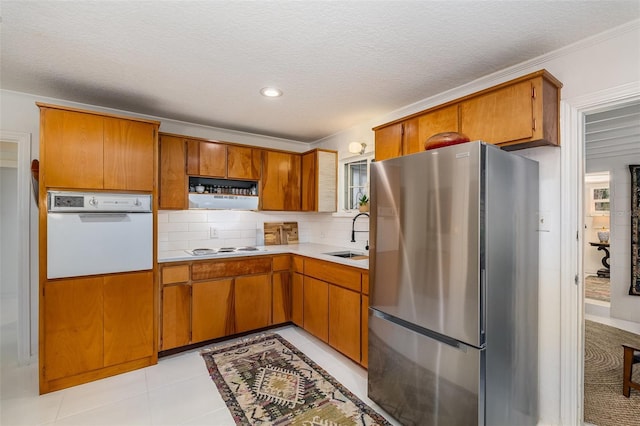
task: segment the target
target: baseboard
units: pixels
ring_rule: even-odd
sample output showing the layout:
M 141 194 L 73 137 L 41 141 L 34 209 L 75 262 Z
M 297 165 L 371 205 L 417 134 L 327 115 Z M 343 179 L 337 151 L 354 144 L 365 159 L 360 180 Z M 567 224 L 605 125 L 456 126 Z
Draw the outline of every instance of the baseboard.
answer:
M 592 315 L 602 317 L 610 317 L 610 304 L 605 302 L 596 301 L 592 301 L 586 298 L 585 303 L 585 309 L 584 313 L 587 315 Z

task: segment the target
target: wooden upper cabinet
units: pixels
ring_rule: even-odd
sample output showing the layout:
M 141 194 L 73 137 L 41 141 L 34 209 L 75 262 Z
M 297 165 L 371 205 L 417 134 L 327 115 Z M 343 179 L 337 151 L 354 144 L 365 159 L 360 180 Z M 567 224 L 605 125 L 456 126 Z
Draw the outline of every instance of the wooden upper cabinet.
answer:
M 264 150 L 262 160 L 261 196 L 262 210 L 297 211 L 301 209 L 301 155 L 292 153 L 277 151 Z
M 482 92 L 473 98 L 464 101 L 460 103 L 461 131 L 473 140 L 483 140 L 510 150 L 542 145 L 559 145 L 559 104 L 561 83 L 544 70 L 542 70 Z
M 333 151 L 316 149 L 302 155 L 301 211 L 335 212 L 337 209 L 337 152 Z
M 154 186 L 154 165 L 155 127 L 148 123 L 104 117 L 104 189 L 114 189 L 152 191 Z
M 412 118 L 390 125 L 375 129 L 375 160 L 379 161 L 413 153 L 418 151 L 418 139 L 419 135 L 417 118 Z
M 224 178 L 226 176 L 227 162 L 227 145 L 214 142 L 187 139 L 187 174 L 190 175 L 214 177 L 220 177 Z
M 188 208 L 187 191 L 187 177 L 185 173 L 186 149 L 186 143 L 184 138 L 166 135 L 161 135 L 159 145 L 159 209 L 174 209 L 183 210 Z
M 41 115 L 40 154 L 43 162 L 40 167 L 44 175 L 45 183 L 49 187 L 96 189 L 103 189 L 103 144 L 104 122 L 102 116 L 65 110 L 41 107 Z
M 426 139 L 435 134 L 445 132 L 461 132 L 473 140 L 479 140 L 498 145 L 505 150 L 513 150 L 545 145 L 560 145 L 559 130 L 559 116 L 560 92 L 563 84 L 544 69 L 521 77 L 383 125 L 374 128 L 376 145 L 375 161 L 423 151 Z
M 261 176 L 261 150 L 256 148 L 233 145 L 227 145 L 227 177 L 231 179 L 236 179 L 259 180 Z
M 37 103 L 41 111 L 41 121 L 40 148 L 43 176 L 43 186 L 57 188 L 153 191 L 155 178 L 155 154 L 156 134 L 159 123 L 154 121 L 131 119 L 69 108 Z
M 417 117 L 418 123 L 418 136 L 415 141 L 415 145 L 410 148 L 410 153 L 414 153 L 424 151 L 424 146 L 427 139 L 436 134 L 446 132 L 459 132 L 459 106 L 455 104 L 426 113 Z

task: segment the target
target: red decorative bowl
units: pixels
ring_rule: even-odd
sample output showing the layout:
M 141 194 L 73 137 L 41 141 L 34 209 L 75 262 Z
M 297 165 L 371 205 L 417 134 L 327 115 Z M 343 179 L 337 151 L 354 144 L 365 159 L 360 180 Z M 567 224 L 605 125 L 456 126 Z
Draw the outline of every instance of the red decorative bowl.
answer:
M 462 143 L 469 142 L 470 140 L 467 136 L 461 133 L 455 132 L 442 132 L 434 135 L 428 138 L 425 143 L 425 150 L 429 150 L 446 146 L 454 145 Z

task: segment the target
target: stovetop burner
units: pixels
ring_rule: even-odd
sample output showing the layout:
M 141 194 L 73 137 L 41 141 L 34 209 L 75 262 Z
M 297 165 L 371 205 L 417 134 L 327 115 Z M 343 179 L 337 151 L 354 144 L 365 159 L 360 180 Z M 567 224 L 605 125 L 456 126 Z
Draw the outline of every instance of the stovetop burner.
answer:
M 200 256 L 217 254 L 232 253 L 237 252 L 241 252 L 262 251 L 259 248 L 251 246 L 246 246 L 244 247 L 225 247 L 213 249 L 211 248 L 198 248 L 191 250 L 184 250 L 188 253 L 195 256 Z
M 248 247 L 243 247 L 237 248 L 237 251 L 258 251 L 259 249 L 255 247 L 251 246 L 246 246 Z

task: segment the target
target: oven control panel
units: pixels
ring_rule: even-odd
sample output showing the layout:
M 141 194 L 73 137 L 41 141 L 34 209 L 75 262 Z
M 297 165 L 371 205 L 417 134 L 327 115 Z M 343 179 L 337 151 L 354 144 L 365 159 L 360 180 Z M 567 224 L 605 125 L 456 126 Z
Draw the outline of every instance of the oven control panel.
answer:
M 89 192 L 48 191 L 48 212 L 138 212 L 143 213 L 152 211 L 151 199 L 151 195 L 145 194 L 113 193 Z

